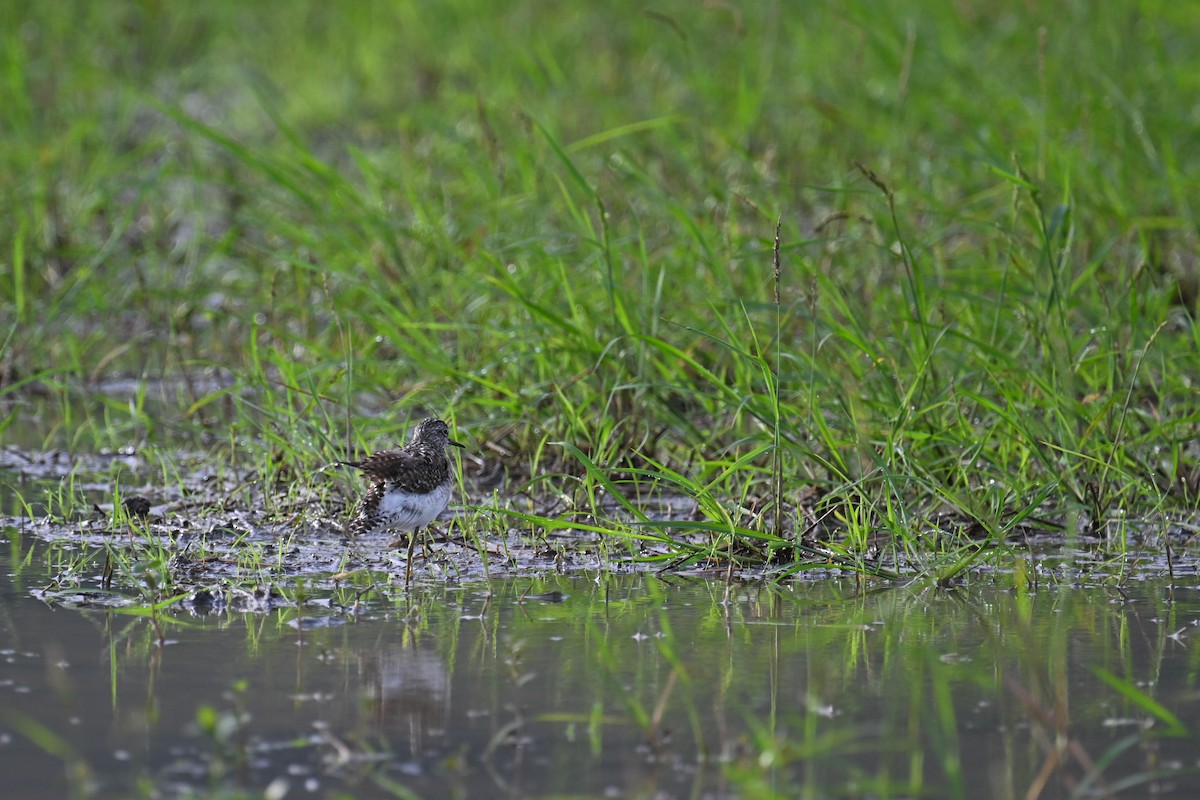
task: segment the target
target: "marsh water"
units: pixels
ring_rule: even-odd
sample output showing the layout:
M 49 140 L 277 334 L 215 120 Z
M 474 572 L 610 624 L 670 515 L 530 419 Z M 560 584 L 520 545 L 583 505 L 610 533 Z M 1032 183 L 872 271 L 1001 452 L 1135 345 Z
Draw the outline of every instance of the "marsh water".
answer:
M 936 797 L 1197 796 L 1200 753 L 1194 733 L 1200 725 L 1200 642 L 1192 640 L 1200 614 L 1200 580 L 1195 573 L 1142 579 L 1089 555 L 1035 559 L 953 589 L 860 582 L 850 576 L 792 583 L 726 582 L 710 575 L 546 575 L 475 582 L 425 582 L 351 609 L 322 599 L 259 612 L 98 605 L 87 596 L 45 595 L 44 544 L 11 527 L 0 563 L 0 760 L 5 798 L 176 796 L 357 797 Z

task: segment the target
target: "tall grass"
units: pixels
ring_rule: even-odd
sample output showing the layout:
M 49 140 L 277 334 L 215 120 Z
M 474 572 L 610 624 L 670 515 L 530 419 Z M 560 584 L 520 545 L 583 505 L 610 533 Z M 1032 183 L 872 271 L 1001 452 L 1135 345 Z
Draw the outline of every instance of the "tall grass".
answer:
M 665 559 L 779 564 L 784 571 L 825 562 L 868 568 L 880 551 L 951 578 L 1023 528 L 1058 523 L 1073 535 L 1125 531 L 1128 519 L 1160 521 L 1196 510 L 1192 435 L 1199 416 L 1187 364 L 1195 348 L 1191 124 L 1175 99 L 1197 76 L 1187 56 L 1197 22 L 1170 5 L 912 9 L 903 3 L 712 6 L 495 7 L 459 1 L 425 9 L 366 2 L 337 15 L 304 1 L 283 7 L 218 4 L 195 9 L 121 4 L 104 13 L 22 2 L 6 6 L 1 179 L 13 188 L 0 203 L 0 299 L 13 333 L 0 351 L 0 400 L 24 397 L 35 384 L 59 402 L 30 416 L 31 444 L 79 449 L 190 441 L 253 464 L 268 488 L 351 452 L 397 439 L 419 414 L 445 414 L 520 481 L 571 494 L 587 525 L 664 546 Z M 225 386 L 190 384 L 173 409 L 122 400 L 79 411 L 108 375 L 176 378 L 232 374 Z M 649 518 L 632 500 L 653 492 L 691 497 L 700 513 L 685 524 Z

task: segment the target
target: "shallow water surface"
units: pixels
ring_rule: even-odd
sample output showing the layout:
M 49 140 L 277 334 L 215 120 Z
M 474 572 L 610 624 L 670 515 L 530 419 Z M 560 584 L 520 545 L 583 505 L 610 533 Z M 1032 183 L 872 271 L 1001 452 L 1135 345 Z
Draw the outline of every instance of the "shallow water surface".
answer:
M 7 798 L 126 797 L 152 794 L 290 797 L 940 797 L 1197 795 L 1200 651 L 1191 640 L 1200 612 L 1200 591 L 1151 580 L 1078 588 L 1044 570 L 1039 584 L 1002 574 L 954 590 L 862 584 L 848 577 L 773 587 L 700 577 L 562 576 L 389 588 L 384 599 L 343 609 L 320 597 L 303 606 L 251 613 L 92 607 L 88 595 L 43 602 L 40 544 L 10 530 L 0 569 L 0 762 Z

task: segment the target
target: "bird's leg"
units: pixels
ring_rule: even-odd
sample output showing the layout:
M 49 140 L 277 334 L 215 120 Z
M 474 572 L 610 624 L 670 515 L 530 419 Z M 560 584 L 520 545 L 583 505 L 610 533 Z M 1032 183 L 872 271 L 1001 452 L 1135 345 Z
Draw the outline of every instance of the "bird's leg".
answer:
M 430 534 L 431 526 L 427 524 L 422 530 L 421 540 L 422 546 L 422 553 L 423 561 L 428 562 L 430 557 L 429 551 L 428 547 L 430 543 Z M 435 527 L 433 530 L 437 530 Z
M 406 563 L 406 577 L 405 586 L 408 587 L 411 581 L 413 569 L 412 565 L 416 538 L 418 529 L 413 529 L 409 534 Z

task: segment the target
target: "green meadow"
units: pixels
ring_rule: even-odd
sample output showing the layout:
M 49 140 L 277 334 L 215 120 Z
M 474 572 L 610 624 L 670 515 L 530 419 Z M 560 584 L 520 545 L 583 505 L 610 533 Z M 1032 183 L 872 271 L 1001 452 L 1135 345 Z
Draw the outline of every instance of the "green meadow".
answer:
M 1164 2 L 1035 4 L 860 2 L 501 4 L 474 2 L 49 3 L 13 1 L 0 7 L 0 422 L 5 440 L 30 451 L 89 453 L 134 447 L 175 477 L 186 452 L 258 486 L 255 503 L 283 504 L 297 491 L 330 492 L 321 465 L 401 439 L 421 416 L 444 415 L 469 447 L 464 471 L 508 476 L 496 515 L 468 517 L 486 530 L 590 530 L 630 543 L 629 552 L 670 567 L 729 561 L 789 573 L 819 562 L 871 573 L 878 553 L 895 573 L 954 578 L 1027 533 L 1164 549 L 1174 526 L 1194 523 L 1199 490 L 1196 295 L 1200 18 L 1186 5 Z M 694 500 L 686 520 L 647 512 L 645 499 Z M 521 498 L 562 498 L 553 514 Z
M 81 798 L 418 797 L 1188 797 L 1196 795 L 1196 546 L 1200 499 L 1199 280 L 1200 16 L 1190 4 L 728 0 L 588 3 L 8 0 L 0 4 L 0 537 L 0 791 Z M 461 489 L 409 559 L 384 538 L 341 535 L 362 480 L 334 463 L 403 442 L 418 420 L 436 414 L 450 422 Z

